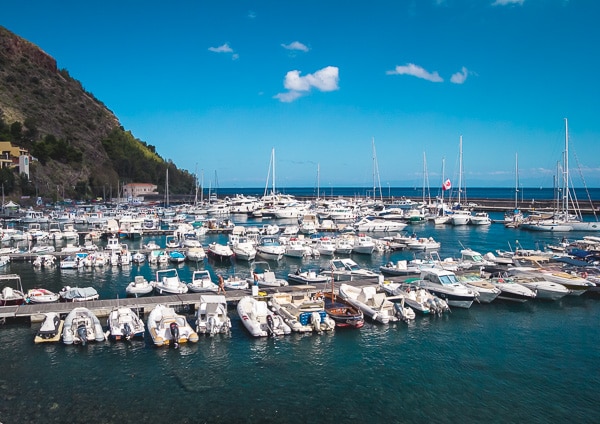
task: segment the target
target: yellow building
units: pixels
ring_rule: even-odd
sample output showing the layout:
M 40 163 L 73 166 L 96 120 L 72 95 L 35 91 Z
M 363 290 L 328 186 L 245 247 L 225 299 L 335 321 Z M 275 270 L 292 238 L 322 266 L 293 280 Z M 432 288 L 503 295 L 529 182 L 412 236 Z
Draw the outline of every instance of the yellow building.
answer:
M 11 141 L 0 141 L 0 169 L 19 167 L 19 173 L 26 173 L 29 177 L 29 165 L 30 157 L 28 150 L 21 147 L 12 145 Z
M 143 197 L 146 195 L 154 195 L 158 194 L 156 185 L 148 183 L 130 183 L 123 186 L 123 192 L 125 198 L 136 198 Z

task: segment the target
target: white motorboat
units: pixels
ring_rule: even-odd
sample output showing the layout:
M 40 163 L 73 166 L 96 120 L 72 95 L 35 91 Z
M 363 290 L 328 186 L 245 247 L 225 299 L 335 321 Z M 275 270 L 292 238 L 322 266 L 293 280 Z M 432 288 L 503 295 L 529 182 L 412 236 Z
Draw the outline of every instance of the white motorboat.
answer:
M 131 258 L 132 258 L 132 262 L 136 264 L 143 264 L 146 260 L 146 256 L 144 253 L 137 251 L 139 252 L 136 252 L 132 253 Z
M 522 276 L 533 276 L 542 277 L 547 281 L 561 284 L 569 290 L 569 295 L 579 296 L 591 288 L 595 286 L 595 284 L 579 276 L 561 270 L 543 266 L 534 260 L 530 260 L 532 266 L 519 266 L 509 267 L 508 271 L 511 275 Z M 527 259 L 532 259 L 530 258 L 520 258 L 519 261 L 523 262 Z
M 84 288 L 65 286 L 60 290 L 59 294 L 61 302 L 80 302 L 85 301 L 96 300 L 100 297 L 98 293 L 93 287 L 82 287 Z
M 215 242 L 208 244 L 207 254 L 209 257 L 217 261 L 221 261 L 230 260 L 234 254 L 231 248 L 227 245 L 222 244 Z
M 148 256 L 148 259 L 147 257 L 149 263 L 155 265 L 163 265 L 168 263 L 169 261 L 169 255 L 165 252 L 167 251 L 162 250 L 158 249 L 160 250 L 152 250 Z
M 474 225 L 490 225 L 492 222 L 487 212 L 475 212 L 475 213 L 471 215 L 469 220 L 469 224 Z
M 192 281 L 189 283 L 187 285 L 190 292 L 211 292 L 216 293 L 219 287 L 213 282 L 209 270 L 194 270 L 192 276 Z
M 421 271 L 421 266 L 414 263 L 408 264 L 408 261 L 404 260 L 399 260 L 395 263 L 389 262 L 385 265 L 381 265 L 379 269 L 383 275 L 392 276 L 400 276 L 419 275 Z
M 229 237 L 229 244 L 235 256 L 236 260 L 251 261 L 255 259 L 257 251 L 254 244 L 248 236 L 236 234 L 231 234 Z
M 191 247 L 186 250 L 185 253 L 186 258 L 188 261 L 195 262 L 203 261 L 206 256 L 206 253 L 203 247 Z
M 352 251 L 354 253 L 370 255 L 373 253 L 376 247 L 374 240 L 371 237 L 364 234 L 360 234 L 354 238 L 354 241 Z
M 311 249 L 305 245 L 304 241 L 299 239 L 294 237 L 294 238 L 289 239 L 288 243 L 284 246 L 285 250 L 284 251 L 284 255 L 289 257 L 302 258 L 306 256 L 311 256 Z
M 271 236 L 263 236 L 259 241 L 256 247 L 257 255 L 264 259 L 278 261 L 282 258 L 285 253 L 285 247 L 279 241 L 277 237 Z
M 365 281 L 369 281 L 375 283 L 380 283 L 383 279 L 383 275 L 360 267 L 356 262 L 349 258 L 335 258 L 330 261 L 330 265 L 328 269 L 322 271 L 321 274 L 331 277 L 336 281 L 354 281 L 358 280 Z
M 385 281 L 379 286 L 391 296 L 404 298 L 406 304 L 415 311 L 424 314 L 430 314 L 441 315 L 445 312 L 448 312 L 450 309 L 446 301 L 432 294 L 422 287 L 415 287 L 408 284 Z
M 352 253 L 354 246 L 353 239 L 346 235 L 336 238 L 335 243 L 335 254 L 342 255 L 348 255 Z
M 61 320 L 59 314 L 55 312 L 49 312 L 44 314 L 45 316 L 44 320 L 34 339 L 34 343 L 58 342 L 62 336 L 62 333 L 64 324 L 64 320 Z
M 169 260 L 172 263 L 176 264 L 180 264 L 184 262 L 186 258 L 185 254 L 181 251 L 177 250 L 172 250 L 168 252 Z
M 28 290 L 26 298 L 28 303 L 48 303 L 57 302 L 60 297 L 58 294 L 46 289 L 42 288 L 34 288 Z
M 158 294 L 182 294 L 188 292 L 188 286 L 180 280 L 179 276 L 176 269 L 172 268 L 171 269 L 161 270 L 156 271 L 156 280 L 151 283 Z
M 397 321 L 400 319 L 397 313 L 395 304 L 388 299 L 385 293 L 377 292 L 377 288 L 373 286 L 357 287 L 342 283 L 339 288 L 339 295 L 349 303 L 358 309 L 362 311 L 364 315 L 374 321 L 384 324 Z
M 469 273 L 463 274 L 457 276 L 458 281 L 474 291 L 477 295 L 477 301 L 481 303 L 490 303 L 500 295 L 501 290 L 489 281 L 478 274 L 474 273 Z
M 56 266 L 56 256 L 52 255 L 37 255 L 34 260 L 31 264 L 36 268 L 50 268 L 54 266 Z
M 547 300 L 557 300 L 569 294 L 570 292 L 566 287 L 561 284 L 549 281 L 548 281 L 542 276 L 514 276 L 513 278 L 517 283 L 530 289 L 536 292 L 536 299 Z
M 77 344 L 85 345 L 91 341 L 95 341 L 99 342 L 105 340 L 105 335 L 99 320 L 96 315 L 91 312 L 88 308 L 82 307 L 76 307 L 65 318 L 63 330 L 63 343 L 68 344 L 66 345 Z
M 270 305 L 273 311 L 280 316 L 293 332 L 316 332 L 333 331 L 335 327 L 335 321 L 328 316 L 325 310 L 325 304 L 323 299 L 311 299 L 306 293 L 303 295 L 293 295 L 289 293 L 274 293 L 271 298 Z
M 406 243 L 407 248 L 413 250 L 435 250 L 439 249 L 441 244 L 433 239 L 433 237 L 417 237 L 419 238 L 414 238 L 410 241 Z
M 196 314 L 196 331 L 199 333 L 212 335 L 220 333 L 229 333 L 231 328 L 231 321 L 228 315 L 226 298 L 222 295 L 205 294 L 200 296 L 200 304 Z
M 291 328 L 286 324 L 282 318 L 269 309 L 266 301 L 260 300 L 250 296 L 244 296 L 239 301 L 237 305 L 237 312 L 243 324 L 250 334 L 255 337 L 262 337 L 282 335 L 291 333 Z
M 138 297 L 150 294 L 154 288 L 152 284 L 142 275 L 134 276 L 134 281 L 130 282 L 126 288 L 127 295 L 131 296 Z
M 356 231 L 363 232 L 388 232 L 401 231 L 405 229 L 407 225 L 406 223 L 393 220 L 379 218 L 369 217 L 363 217 L 361 220 L 354 224 Z
M 524 302 L 536 298 L 536 292 L 518 283 L 514 279 L 507 277 L 492 277 L 489 281 L 502 291 L 497 298 L 517 302 Z
M 84 267 L 84 261 L 88 254 L 87 252 L 80 252 L 73 255 L 70 255 L 60 260 L 60 265 L 58 266 L 62 269 L 76 269 Z
M 285 286 L 289 285 L 287 281 L 281 278 L 277 278 L 275 274 L 271 269 L 268 263 L 263 261 L 256 261 L 254 263 L 250 277 L 247 278 L 246 282 L 250 285 L 255 284 L 261 287 L 278 287 Z
M 252 283 L 249 283 L 246 278 L 243 278 L 237 275 L 229 275 L 224 281 L 224 287 L 229 290 L 231 289 L 233 290 L 250 289 Z
M 198 342 L 199 338 L 198 334 L 192 328 L 183 315 L 176 314 L 174 309 L 158 303 L 148 316 L 147 327 L 153 342 L 156 346 L 171 345 L 176 348 L 182 343 L 191 342 L 193 343 Z
M 129 340 L 135 337 L 141 338 L 143 339 L 145 332 L 145 325 L 138 315 L 129 307 L 115 307 L 110 313 L 107 320 L 107 324 L 109 329 L 109 337 L 113 340 Z
M 328 237 L 322 237 L 322 238 L 318 240 L 315 247 L 317 251 L 318 251 L 320 255 L 328 256 L 332 256 L 334 255 L 336 251 L 336 247 L 333 241 Z
M 313 270 L 302 271 L 299 267 L 295 272 L 289 273 L 287 279 L 290 284 L 320 284 L 327 283 L 331 279 L 326 275 L 320 274 Z
M 410 283 L 424 288 L 436 296 L 444 300 L 451 306 L 466 308 L 470 308 L 477 295 L 474 291 L 458 281 L 456 275 L 452 272 L 447 270 L 436 268 L 423 268 L 419 279 Z

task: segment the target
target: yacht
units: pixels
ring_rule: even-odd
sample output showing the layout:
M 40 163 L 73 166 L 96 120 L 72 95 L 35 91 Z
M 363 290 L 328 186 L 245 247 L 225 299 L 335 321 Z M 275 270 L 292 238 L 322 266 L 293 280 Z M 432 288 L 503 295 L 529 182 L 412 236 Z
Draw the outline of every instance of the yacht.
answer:
M 473 302 L 477 297 L 476 292 L 459 282 L 456 276 L 453 272 L 447 270 L 435 268 L 422 269 L 419 279 L 412 282 L 412 284 L 417 285 L 426 289 L 433 294 L 446 301 L 451 306 L 465 308 L 470 308 Z

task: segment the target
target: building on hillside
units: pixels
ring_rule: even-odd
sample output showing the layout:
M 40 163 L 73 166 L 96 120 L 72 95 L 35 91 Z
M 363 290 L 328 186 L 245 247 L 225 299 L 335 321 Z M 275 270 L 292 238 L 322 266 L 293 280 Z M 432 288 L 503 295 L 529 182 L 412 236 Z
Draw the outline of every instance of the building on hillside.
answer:
M 123 197 L 130 199 L 142 198 L 147 195 L 156 195 L 158 194 L 156 185 L 148 183 L 130 183 L 123 186 Z
M 0 141 L 0 168 L 13 168 L 18 167 L 19 174 L 25 173 L 29 179 L 29 164 L 31 159 L 28 150 L 18 146 L 14 146 L 10 141 Z

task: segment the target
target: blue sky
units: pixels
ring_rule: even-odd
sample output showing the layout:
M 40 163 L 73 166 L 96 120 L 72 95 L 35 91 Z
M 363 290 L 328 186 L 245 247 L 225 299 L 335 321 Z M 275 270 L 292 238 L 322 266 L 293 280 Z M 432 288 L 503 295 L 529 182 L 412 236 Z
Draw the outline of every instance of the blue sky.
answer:
M 592 0 L 496 0 L 280 1 L 63 1 L 59 2 L 10 0 L 3 2 L 0 25 L 39 46 L 117 115 L 123 126 L 180 167 L 204 176 L 205 186 L 234 187 L 265 187 L 272 152 L 275 148 L 275 186 L 373 186 L 373 144 L 381 186 L 422 186 L 425 173 L 432 188 L 441 185 L 443 162 L 446 176 L 458 184 L 459 138 L 463 137 L 464 186 L 514 186 L 517 154 L 520 186 L 552 187 L 565 146 L 565 118 L 569 119 L 570 172 L 574 185 L 593 187 L 600 187 L 600 85 L 598 81 L 600 33 L 600 3 Z

